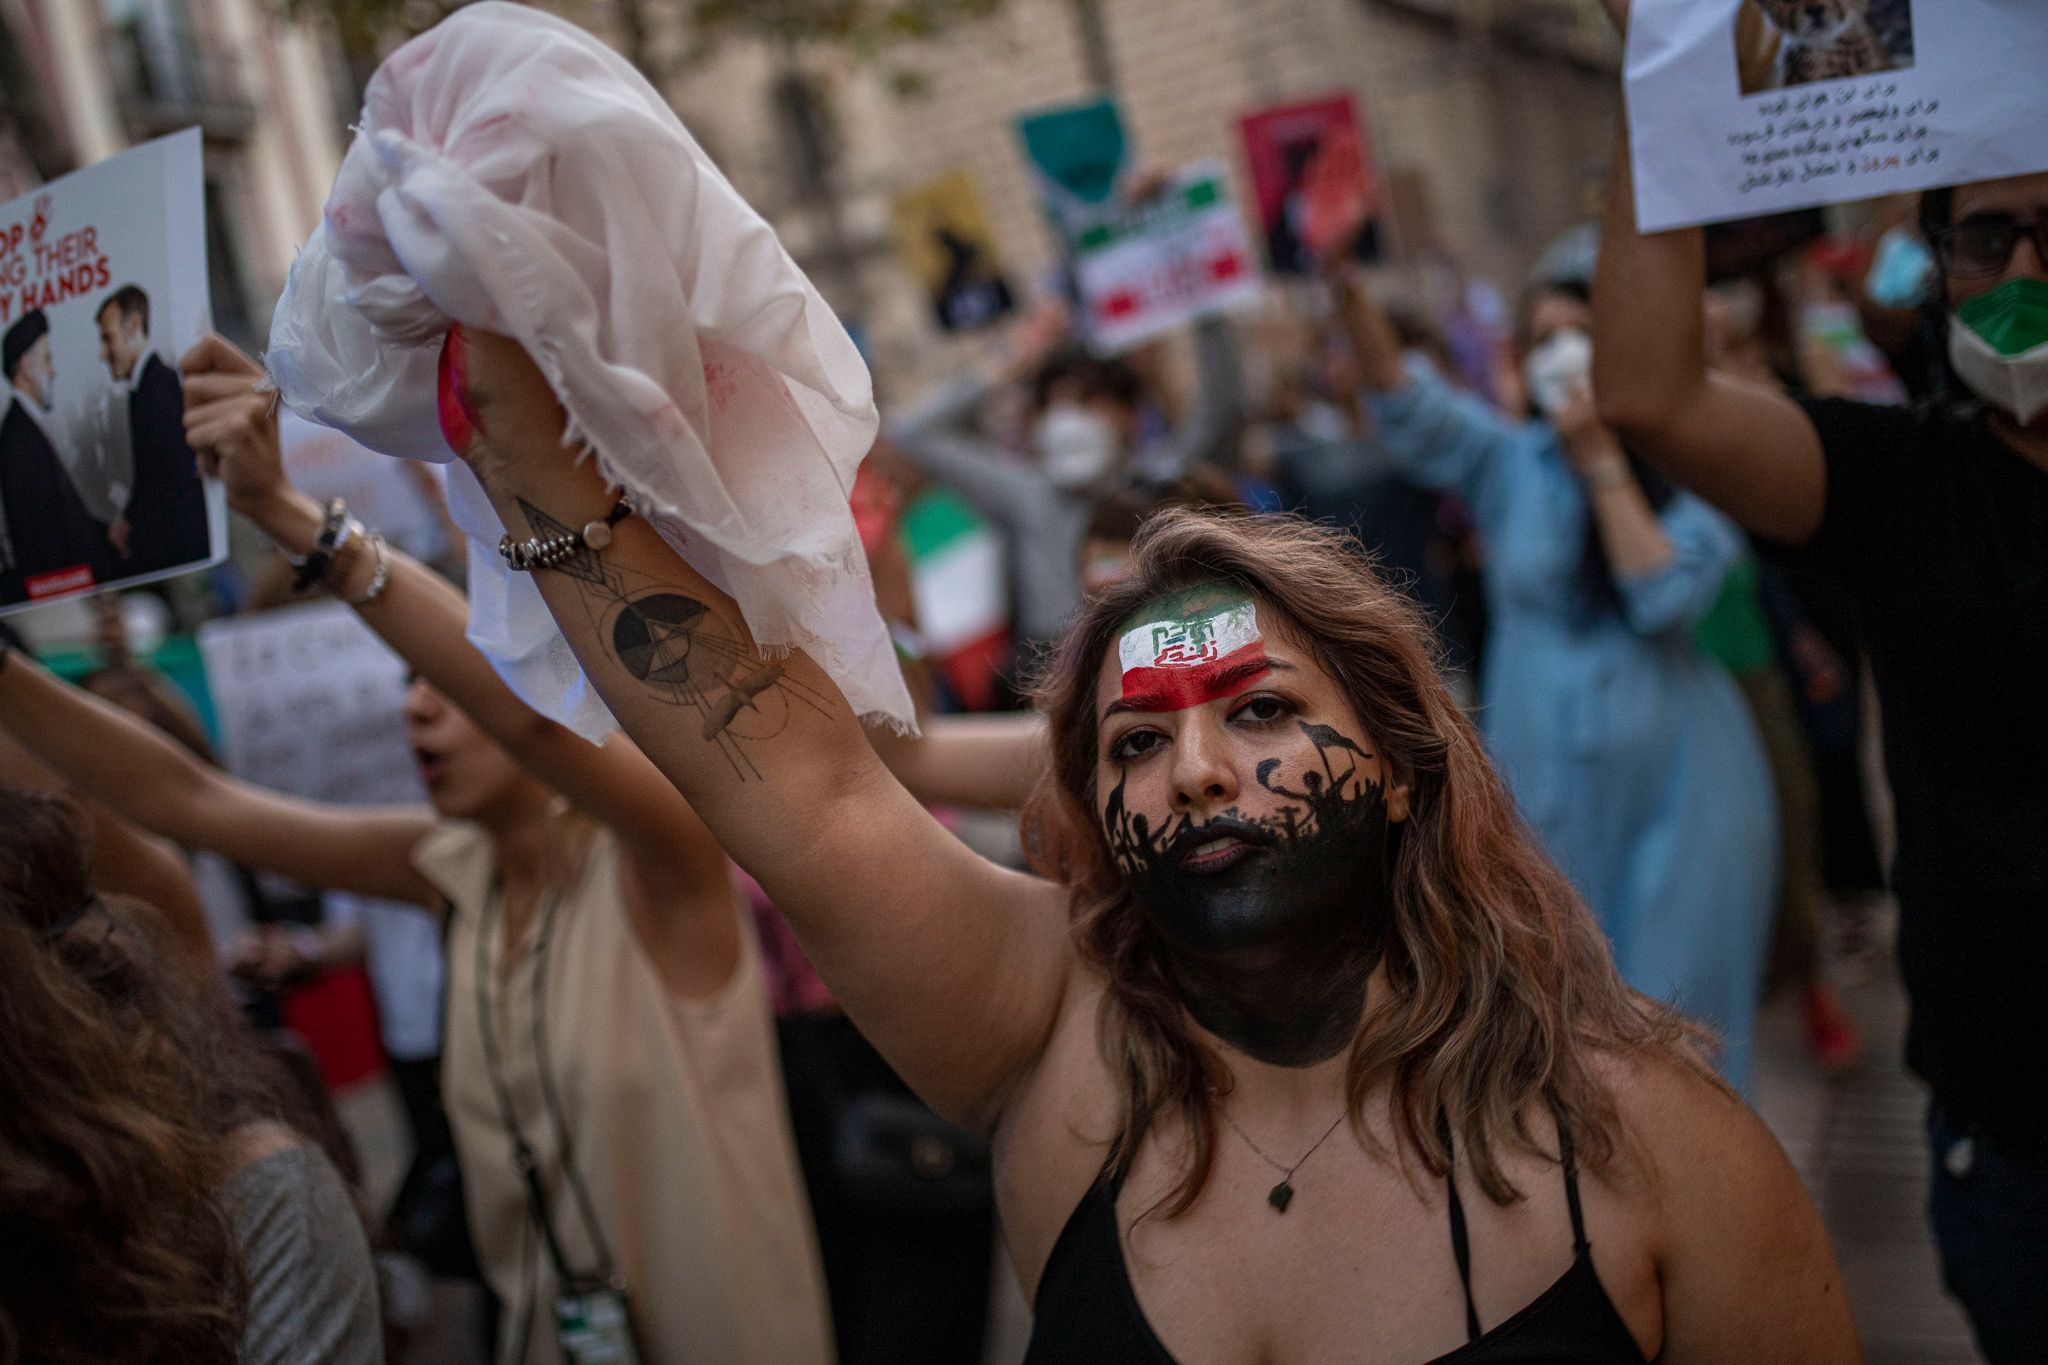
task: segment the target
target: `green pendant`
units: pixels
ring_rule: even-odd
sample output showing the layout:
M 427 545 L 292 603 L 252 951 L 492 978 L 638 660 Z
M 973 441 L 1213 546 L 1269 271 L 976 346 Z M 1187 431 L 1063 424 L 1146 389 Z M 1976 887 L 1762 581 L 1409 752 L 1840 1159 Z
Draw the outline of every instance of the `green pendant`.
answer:
M 1285 1213 L 1295 1193 L 1290 1179 L 1284 1179 L 1272 1188 L 1267 1197 L 1268 1203 L 1279 1213 Z

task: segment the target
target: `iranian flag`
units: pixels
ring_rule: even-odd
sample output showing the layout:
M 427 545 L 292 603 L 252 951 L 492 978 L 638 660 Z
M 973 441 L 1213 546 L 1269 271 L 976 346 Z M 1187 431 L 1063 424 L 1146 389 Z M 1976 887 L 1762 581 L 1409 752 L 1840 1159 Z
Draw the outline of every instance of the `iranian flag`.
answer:
M 1119 642 L 1123 700 L 1143 710 L 1178 710 L 1236 693 L 1267 670 L 1254 601 L 1238 595 L 1198 606 L 1185 615 L 1167 615 L 1124 632 Z
M 903 512 L 899 533 L 911 566 L 912 590 L 928 660 L 938 669 L 961 704 L 969 710 L 990 710 L 996 701 L 996 678 L 1009 661 L 1010 622 L 1003 547 L 993 527 L 961 499 L 947 490 L 932 488 L 920 493 Z

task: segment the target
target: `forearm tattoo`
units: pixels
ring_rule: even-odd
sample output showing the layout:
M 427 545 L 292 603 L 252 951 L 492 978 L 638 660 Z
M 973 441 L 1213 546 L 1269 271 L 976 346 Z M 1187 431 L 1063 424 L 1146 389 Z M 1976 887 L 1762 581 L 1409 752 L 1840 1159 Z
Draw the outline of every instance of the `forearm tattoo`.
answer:
M 831 714 L 831 696 L 795 677 L 782 663 L 762 658 L 756 648 L 707 604 L 677 586 L 607 566 L 598 551 L 582 548 L 553 568 L 576 583 L 600 652 L 612 658 L 652 699 L 696 712 L 701 740 L 714 744 L 741 781 L 761 776 L 749 749 L 784 732 L 794 708 L 805 707 L 821 715 Z M 575 534 L 575 529 L 521 498 L 517 501 L 534 535 Z

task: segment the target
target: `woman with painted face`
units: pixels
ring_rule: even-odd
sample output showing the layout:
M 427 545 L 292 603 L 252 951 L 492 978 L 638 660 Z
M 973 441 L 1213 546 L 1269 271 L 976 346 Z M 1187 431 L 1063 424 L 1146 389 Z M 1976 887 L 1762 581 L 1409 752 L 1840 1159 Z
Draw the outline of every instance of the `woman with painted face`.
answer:
M 516 541 L 568 526 L 566 552 L 535 583 L 610 709 L 785 911 L 836 997 L 907 1081 L 938 1110 L 992 1132 L 1004 1237 L 1036 1310 L 1032 1362 L 1623 1361 L 1852 1361 L 1859 1358 L 1839 1281 L 1813 1209 L 1775 1143 L 1696 1054 L 1682 1018 L 1622 985 L 1594 921 L 1517 821 L 1476 737 L 1432 667 L 1426 625 L 1336 534 L 1299 521 L 1166 512 L 1146 527 L 1120 580 L 1089 601 L 1045 675 L 1052 769 L 1025 827 L 1040 877 L 996 868 L 947 835 L 883 769 L 830 678 L 802 652 L 763 661 L 738 609 L 636 517 L 593 537 L 619 495 L 564 448 L 565 417 L 545 379 L 515 341 L 467 334 L 470 438 L 460 446 Z M 672 672 L 651 676 L 638 645 L 646 620 L 676 622 Z M 718 699 L 744 681 L 773 726 L 735 727 Z
M 1363 372 L 1380 440 L 1411 479 L 1461 495 L 1487 548 L 1488 646 L 1480 692 L 1482 729 L 1520 810 L 1606 929 L 1624 980 L 1709 1022 L 1723 1038 L 1722 1073 L 1740 1090 L 1748 1081 L 1776 881 L 1776 830 L 1770 772 L 1744 700 L 1730 677 L 1696 648 L 1692 636 L 1745 551 L 1738 531 L 1718 513 L 1634 463 L 1592 409 L 1590 307 L 1582 286 L 1541 284 L 1525 300 L 1521 329 L 1527 381 L 1540 420 L 1517 422 L 1447 383 L 1432 366 L 1403 354 L 1389 319 L 1347 264 L 1332 271 L 1332 286 Z
M 340 536 L 341 510 L 301 496 L 282 477 L 272 395 L 255 391 L 261 369 L 219 338 L 205 339 L 184 359 L 187 437 L 237 507 L 304 563 L 418 671 L 403 710 L 430 807 L 322 807 L 260 790 L 204 765 L 155 731 L 16 655 L 0 666 L 0 723 L 73 783 L 147 829 L 314 887 L 412 903 L 448 917 L 442 1088 L 461 1168 L 470 1227 L 484 1277 L 501 1305 L 497 1358 L 508 1365 L 551 1365 L 579 1347 L 629 1350 L 606 1359 L 818 1364 L 832 1359 L 821 1274 L 784 1106 L 758 953 L 718 844 L 658 771 L 620 735 L 596 746 L 526 708 L 464 637 L 466 605 L 459 591 L 358 526 Z
M 1617 154 L 1597 290 L 1597 386 L 1603 413 L 1645 457 L 1764 537 L 1810 549 L 1850 587 L 1865 635 L 1883 719 L 1885 756 L 1896 810 L 1900 961 L 1912 1007 L 1906 1060 L 1932 1089 L 1929 1125 L 1934 1157 L 1931 1213 L 1949 1287 L 1970 1313 L 1984 1354 L 1998 1363 L 2048 1359 L 2048 1089 L 2028 1081 L 2048 1054 L 2048 1014 L 2039 1007 L 2038 970 L 2048 955 L 2048 708 L 2048 658 L 2041 631 L 2048 603 L 2048 174 L 1969 184 L 1923 196 L 1921 226 L 1939 265 L 1951 379 L 1935 397 L 1912 408 L 1793 398 L 1711 373 L 1705 364 L 1698 298 L 1704 271 L 1700 231 L 1638 235 L 1626 147 Z

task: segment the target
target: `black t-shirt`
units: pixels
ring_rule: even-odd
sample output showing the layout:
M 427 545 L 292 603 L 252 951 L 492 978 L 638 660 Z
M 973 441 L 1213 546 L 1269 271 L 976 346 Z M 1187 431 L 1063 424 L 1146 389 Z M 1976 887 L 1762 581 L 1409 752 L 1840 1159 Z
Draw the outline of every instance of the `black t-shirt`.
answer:
M 1911 1004 L 1906 1060 L 1957 1118 L 2012 1150 L 2048 1157 L 2048 860 L 2048 474 L 1996 439 L 1983 418 L 1934 407 L 1900 409 L 1837 401 L 1806 403 L 1826 453 L 1827 509 L 1815 547 L 1838 567 L 1854 594 L 1875 674 L 1898 831 L 1894 884 L 1901 908 L 1900 956 Z

